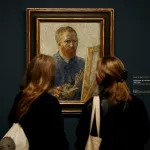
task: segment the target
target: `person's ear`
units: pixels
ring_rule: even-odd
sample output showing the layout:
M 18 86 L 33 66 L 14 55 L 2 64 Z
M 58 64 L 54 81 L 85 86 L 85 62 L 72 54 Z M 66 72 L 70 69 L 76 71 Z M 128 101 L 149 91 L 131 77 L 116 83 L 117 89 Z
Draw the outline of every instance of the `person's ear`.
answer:
M 58 45 L 58 47 L 62 44 L 59 42 Z
M 58 44 L 58 46 L 61 46 L 61 41 L 59 41 Z

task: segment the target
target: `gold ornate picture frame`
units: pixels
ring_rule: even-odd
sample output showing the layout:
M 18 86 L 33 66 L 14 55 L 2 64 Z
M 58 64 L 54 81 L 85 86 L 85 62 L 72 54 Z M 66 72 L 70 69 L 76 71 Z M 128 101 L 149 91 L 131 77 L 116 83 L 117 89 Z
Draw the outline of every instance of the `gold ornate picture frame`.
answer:
M 85 65 L 82 85 L 81 98 L 73 100 L 63 99 L 65 100 L 59 100 L 62 107 L 62 110 L 64 114 L 72 115 L 76 114 L 80 114 L 83 104 L 93 95 L 97 93 L 97 87 L 95 79 L 95 71 L 98 57 L 107 56 L 114 56 L 114 9 L 110 8 L 27 8 L 26 13 L 26 67 L 28 66 L 32 58 L 37 55 L 41 53 L 52 55 L 57 51 L 58 51 L 57 44 L 55 40 L 55 33 L 58 28 L 62 26 L 70 26 L 76 30 L 78 37 L 78 41 L 77 55 L 81 57 L 85 60 Z

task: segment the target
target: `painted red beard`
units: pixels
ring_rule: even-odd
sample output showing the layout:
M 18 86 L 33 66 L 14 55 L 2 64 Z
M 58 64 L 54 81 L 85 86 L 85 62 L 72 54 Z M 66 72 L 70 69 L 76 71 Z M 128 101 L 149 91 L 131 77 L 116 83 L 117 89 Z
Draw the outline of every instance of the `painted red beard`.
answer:
M 75 56 L 76 56 L 76 50 L 74 48 L 68 49 L 67 50 L 63 48 L 62 51 L 63 55 L 67 58 L 70 59 Z

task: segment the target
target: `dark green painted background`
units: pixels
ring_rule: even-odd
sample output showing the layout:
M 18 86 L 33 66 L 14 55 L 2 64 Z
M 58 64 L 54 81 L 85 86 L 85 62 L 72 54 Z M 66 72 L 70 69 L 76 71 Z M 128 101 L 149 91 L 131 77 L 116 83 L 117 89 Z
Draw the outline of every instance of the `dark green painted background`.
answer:
M 114 8 L 115 12 L 115 32 L 114 36 L 115 46 L 115 55 L 122 59 L 125 65 L 129 72 L 128 86 L 132 89 L 132 76 L 137 75 L 150 75 L 150 63 L 149 59 L 150 55 L 150 47 L 149 49 L 150 41 L 150 17 L 149 0 L 81 0 L 76 0 L 72 1 L 66 0 L 62 1 L 54 0 L 56 1 L 48 0 L 1 0 L 0 3 L 0 138 L 6 132 L 8 127 L 7 122 L 7 116 L 9 111 L 11 107 L 15 96 L 18 91 L 20 82 L 21 82 L 25 69 L 26 49 L 26 27 L 25 14 L 26 8 L 91 8 Z M 70 145 L 70 150 L 74 150 L 75 132 L 76 127 L 78 123 L 79 118 L 65 118 L 65 128 Z M 141 96 L 141 97 L 145 104 L 150 117 L 150 95 Z M 150 150 L 150 140 L 149 143 L 145 146 L 145 150 Z

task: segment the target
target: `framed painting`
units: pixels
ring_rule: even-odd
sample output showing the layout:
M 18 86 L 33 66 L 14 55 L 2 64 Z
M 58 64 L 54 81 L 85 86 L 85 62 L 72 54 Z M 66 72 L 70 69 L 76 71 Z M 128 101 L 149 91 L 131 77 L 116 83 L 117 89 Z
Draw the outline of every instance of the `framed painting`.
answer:
M 56 61 L 56 84 L 54 88 L 51 92 L 51 94 L 57 97 L 59 101 L 62 106 L 62 110 L 64 114 L 72 115 L 73 114 L 80 114 L 83 104 L 92 96 L 98 94 L 98 87 L 96 83 L 95 76 L 95 72 L 98 58 L 104 56 L 114 56 L 114 9 L 110 8 L 27 8 L 26 15 L 26 66 L 27 68 L 33 57 L 40 54 L 44 54 L 53 56 Z

